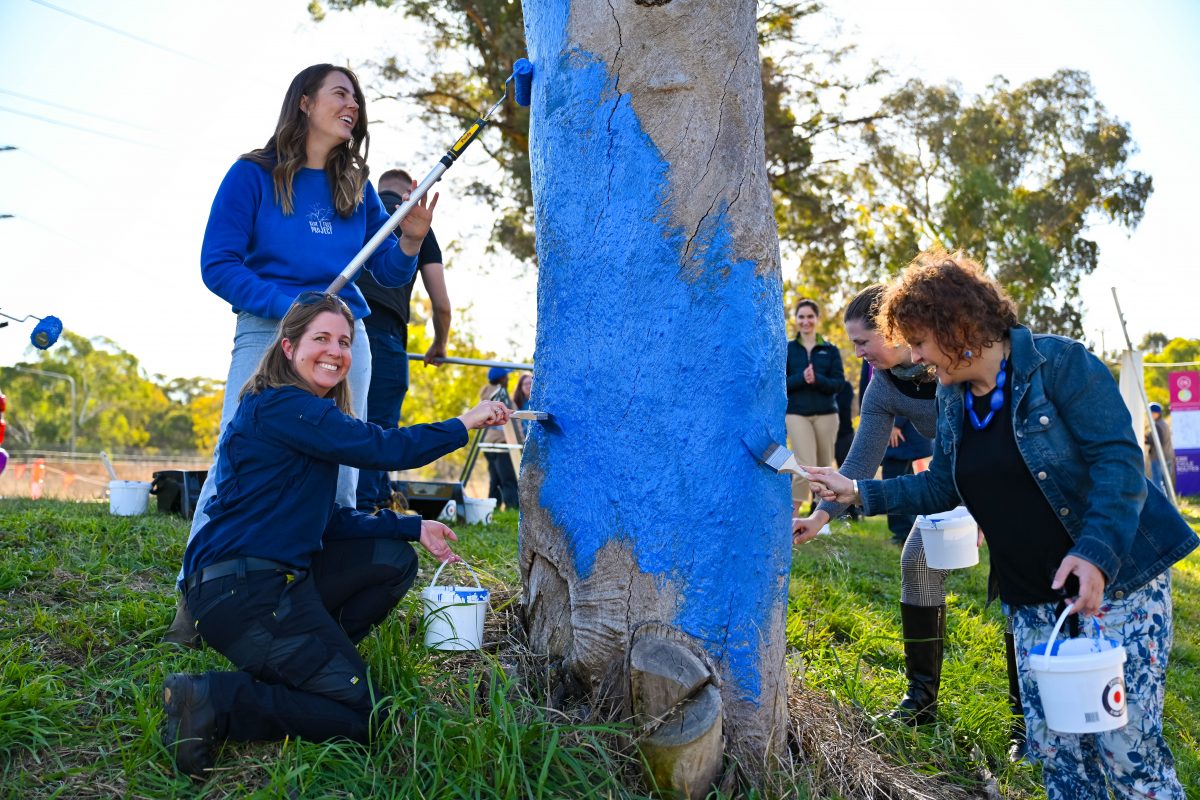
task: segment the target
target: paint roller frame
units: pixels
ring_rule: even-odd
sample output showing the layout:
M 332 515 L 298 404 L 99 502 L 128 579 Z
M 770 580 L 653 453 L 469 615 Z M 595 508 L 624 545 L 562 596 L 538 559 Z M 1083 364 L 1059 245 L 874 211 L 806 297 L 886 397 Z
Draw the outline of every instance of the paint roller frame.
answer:
M 37 349 L 46 350 L 58 341 L 64 328 L 60 319 L 52 315 L 48 315 L 44 317 L 38 317 L 34 315 L 27 315 L 21 318 L 16 317 L 0 312 L 0 317 L 20 323 L 33 319 L 38 320 L 38 324 L 34 328 L 30 335 L 30 342 Z M 0 323 L 0 327 L 6 326 L 8 322 Z
M 410 194 L 408 199 L 397 207 L 386 222 L 355 256 L 326 289 L 326 293 L 335 294 L 351 281 L 365 262 L 417 204 L 478 136 L 493 115 L 508 98 L 509 83 L 513 84 L 513 98 L 520 106 L 528 106 L 531 100 L 531 90 L 533 66 L 527 59 L 521 58 L 514 63 L 512 72 L 504 82 L 502 94 L 492 106 L 469 127 Z

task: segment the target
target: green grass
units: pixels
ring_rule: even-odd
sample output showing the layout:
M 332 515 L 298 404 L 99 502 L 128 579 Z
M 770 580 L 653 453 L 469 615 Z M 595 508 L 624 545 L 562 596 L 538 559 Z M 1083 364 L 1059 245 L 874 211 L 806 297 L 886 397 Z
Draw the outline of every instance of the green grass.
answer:
M 414 591 L 392 618 L 362 645 L 372 671 L 410 716 L 401 732 L 385 731 L 372 748 L 298 741 L 226 746 L 218 760 L 219 776 L 203 784 L 177 777 L 159 739 L 162 678 L 169 672 L 228 668 L 227 661 L 213 651 L 185 652 L 158 643 L 175 610 L 172 584 L 188 529 L 180 518 L 154 514 L 133 518 L 111 518 L 105 505 L 0 500 L 0 797 L 524 798 L 529 797 L 643 797 L 625 731 L 618 725 L 583 724 L 541 707 L 537 686 L 517 686 L 503 651 L 454 655 L 427 652 L 420 644 L 419 601 Z M 804 683 L 859 716 L 887 711 L 903 690 L 898 614 L 899 558 L 880 521 L 849 525 L 796 551 L 787 633 L 801 659 Z M 882 720 L 875 723 L 870 746 L 889 762 L 978 792 L 983 767 L 993 773 L 1003 797 L 1042 797 L 1034 768 L 1009 765 L 1004 757 L 1008 725 L 1000 611 L 984 607 L 984 567 L 951 576 L 946 672 L 939 724 L 915 731 Z M 1194 556 L 1177 567 L 1175 584 L 1176 634 L 1167 697 L 1168 734 L 1189 793 L 1200 791 L 1200 651 L 1195 634 L 1200 618 L 1200 557 Z M 498 514 L 492 527 L 462 527 L 459 551 L 481 571 L 500 608 L 517 597 L 516 515 Z M 425 559 L 418 586 L 429 581 L 434 564 Z M 796 786 L 794 796 L 816 796 L 805 786 Z M 489 642 L 504 633 L 490 629 Z

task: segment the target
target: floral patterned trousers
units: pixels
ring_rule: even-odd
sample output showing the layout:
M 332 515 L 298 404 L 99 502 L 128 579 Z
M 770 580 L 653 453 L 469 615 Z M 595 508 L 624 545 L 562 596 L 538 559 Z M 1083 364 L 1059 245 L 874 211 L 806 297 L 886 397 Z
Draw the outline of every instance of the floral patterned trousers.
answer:
M 1167 664 L 1173 636 L 1170 570 L 1165 571 L 1145 586 L 1119 600 L 1107 595 L 1097 617 L 1105 637 L 1119 641 L 1127 651 L 1124 675 L 1128 723 L 1118 730 L 1088 734 L 1067 734 L 1051 731 L 1046 724 L 1039 690 L 1028 660 L 1031 647 L 1047 641 L 1057 619 L 1056 604 L 1047 604 L 1006 608 L 1013 622 L 1022 698 L 1031 754 L 1043 765 L 1043 779 L 1049 800 L 1107 800 L 1110 790 L 1116 798 L 1154 798 L 1158 800 L 1185 800 L 1185 794 L 1176 774 L 1173 757 L 1163 737 L 1163 707 Z

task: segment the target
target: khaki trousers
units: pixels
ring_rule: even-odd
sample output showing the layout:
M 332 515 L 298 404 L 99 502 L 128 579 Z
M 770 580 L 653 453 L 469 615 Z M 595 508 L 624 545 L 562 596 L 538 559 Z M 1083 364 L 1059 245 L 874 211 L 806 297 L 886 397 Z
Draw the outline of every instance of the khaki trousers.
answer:
M 808 416 L 789 414 L 784 417 L 790 448 L 801 466 L 832 466 L 834 461 L 834 446 L 839 423 L 837 413 Z M 792 491 L 793 502 L 802 504 L 811 501 L 811 492 L 807 480 L 797 476 L 793 478 Z

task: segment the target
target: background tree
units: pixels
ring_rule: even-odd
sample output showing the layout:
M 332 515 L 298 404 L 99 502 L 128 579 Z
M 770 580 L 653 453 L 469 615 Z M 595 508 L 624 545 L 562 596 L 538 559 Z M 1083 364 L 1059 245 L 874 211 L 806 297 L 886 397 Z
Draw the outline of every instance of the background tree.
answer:
M 835 138 L 874 117 L 847 117 L 847 103 L 863 88 L 874 84 L 885 74 L 875 66 L 853 79 L 843 74 L 842 62 L 854 47 L 840 42 L 830 45 L 820 36 L 804 37 L 802 32 L 824 14 L 824 4 L 811 0 L 789 1 L 759 2 L 756 22 L 762 58 L 766 156 L 781 236 L 786 240 L 824 251 L 823 264 L 842 253 L 839 234 L 846 226 L 838 159 L 814 160 L 814 150 L 823 140 Z M 444 135 L 455 136 L 493 102 L 515 59 L 525 52 L 522 4 L 505 0 L 310 0 L 309 11 L 315 19 L 323 19 L 327 10 L 344 11 L 367 5 L 393 9 L 424 25 L 429 34 L 426 52 L 409 58 L 396 55 L 367 67 L 380 78 L 376 88 L 381 96 L 411 100 L 421 111 L 422 119 Z M 523 262 L 535 260 L 528 152 L 528 113 L 510 101 L 482 138 L 483 146 L 501 169 L 500 186 L 476 180 L 467 191 L 492 207 L 498 215 L 488 247 L 504 249 Z
M 85 451 L 138 449 L 147 452 L 191 452 L 201 449 L 199 431 L 215 430 L 220 408 L 220 382 L 200 378 L 182 379 L 149 378 L 140 367 L 137 358 L 103 336 L 89 339 L 66 330 L 56 346 L 37 355 L 37 360 L 16 364 L 72 377 L 77 387 L 76 420 L 76 449 Z M 5 415 L 10 427 L 8 436 L 15 447 L 65 450 L 70 437 L 72 411 L 66 383 L 8 367 L 0 368 L 0 379 L 11 402 L 11 411 Z
M 1136 149 L 1128 126 L 1109 114 L 1097 98 L 1087 73 L 1063 70 L 1012 89 L 1002 77 L 977 97 L 964 97 L 958 85 L 932 86 L 913 80 L 884 99 L 878 117 L 864 128 L 865 154 L 847 182 L 847 192 L 859 199 L 844 240 L 846 252 L 829 257 L 820 250 L 806 252 L 805 265 L 818 284 L 832 293 L 904 267 L 920 247 L 935 243 L 966 252 L 983 263 L 1021 305 L 1021 318 L 1035 329 L 1082 336 L 1079 281 L 1098 266 L 1099 246 L 1087 236 L 1090 225 L 1107 221 L 1132 229 L 1140 222 L 1153 185 L 1150 177 L 1127 166 Z

